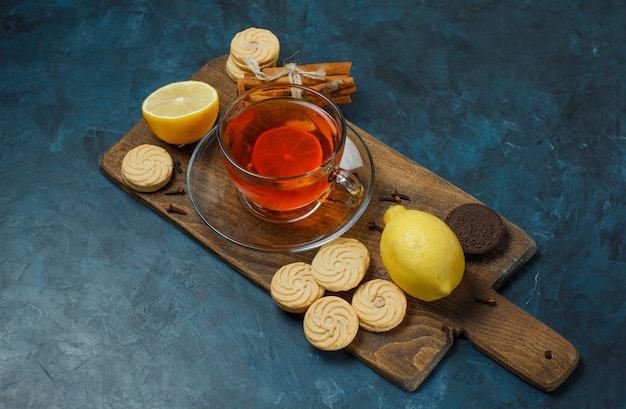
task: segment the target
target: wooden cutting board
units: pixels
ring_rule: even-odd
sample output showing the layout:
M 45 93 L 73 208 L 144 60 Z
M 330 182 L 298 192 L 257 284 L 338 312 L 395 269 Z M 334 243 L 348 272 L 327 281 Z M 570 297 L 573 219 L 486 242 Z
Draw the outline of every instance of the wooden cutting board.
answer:
M 475 347 L 513 373 L 541 390 L 550 391 L 562 384 L 577 366 L 579 359 L 578 351 L 563 337 L 498 294 L 495 290 L 532 257 L 536 250 L 535 241 L 520 228 L 503 217 L 506 228 L 506 242 L 491 256 L 476 261 L 468 260 L 465 275 L 459 287 L 447 298 L 426 304 L 409 296 L 408 315 L 399 327 L 389 332 L 377 334 L 361 330 L 347 350 L 389 381 L 408 391 L 414 391 L 440 361 L 452 345 L 456 336 L 464 335 Z M 186 188 L 186 171 L 194 146 L 176 147 L 162 143 L 150 131 L 144 121 L 140 121 L 102 156 L 100 166 L 102 173 L 122 189 L 199 242 L 255 284 L 268 291 L 273 273 L 282 265 L 297 261 L 311 262 L 316 250 L 297 253 L 269 253 L 252 250 L 231 243 L 210 229 L 195 212 L 188 195 L 165 195 L 165 191 L 177 187 Z M 443 219 L 454 207 L 478 200 L 389 147 L 355 125 L 350 124 L 362 137 L 372 154 L 376 177 L 372 200 L 361 218 L 344 236 L 356 238 L 363 242 L 371 252 L 371 265 L 365 279 L 388 278 L 381 261 L 379 251 L 380 234 L 367 226 L 372 220 L 382 226 L 382 216 L 390 204 L 379 200 L 393 188 L 410 195 L 412 200 L 403 203 L 406 207 L 430 212 Z M 164 147 L 180 165 L 181 172 L 175 172 L 169 185 L 155 193 L 138 193 L 127 188 L 122 180 L 120 168 L 122 160 L 127 151 L 145 142 Z M 236 87 L 224 70 L 227 55 L 208 62 L 191 78 L 207 82 L 219 90 L 221 113 L 236 97 Z M 164 208 L 169 202 L 186 211 L 187 215 L 168 213 Z M 350 293 L 340 295 L 349 300 Z

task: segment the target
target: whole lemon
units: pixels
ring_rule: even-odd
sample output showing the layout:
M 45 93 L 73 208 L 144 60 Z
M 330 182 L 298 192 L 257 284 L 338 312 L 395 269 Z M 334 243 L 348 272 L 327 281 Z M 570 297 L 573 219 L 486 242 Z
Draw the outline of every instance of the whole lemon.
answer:
M 460 243 L 454 232 L 439 218 L 429 213 L 416 210 L 409 210 L 399 204 L 389 208 L 385 213 L 383 219 L 385 224 L 380 243 L 380 250 L 382 261 L 391 279 L 408 294 L 423 301 L 433 301 L 447 296 L 460 284 L 465 268 L 465 257 Z

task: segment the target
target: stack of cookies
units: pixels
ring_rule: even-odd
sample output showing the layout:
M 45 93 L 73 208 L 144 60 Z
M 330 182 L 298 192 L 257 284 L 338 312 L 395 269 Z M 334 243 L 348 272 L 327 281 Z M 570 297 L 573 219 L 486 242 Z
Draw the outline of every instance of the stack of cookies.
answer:
M 259 28 L 251 27 L 236 34 L 230 44 L 230 54 L 226 63 L 226 70 L 230 78 L 235 81 L 243 77 L 246 72 L 251 72 L 245 59 L 255 59 L 260 69 L 271 67 L 275 67 L 280 51 L 280 44 L 278 38 L 269 30 Z

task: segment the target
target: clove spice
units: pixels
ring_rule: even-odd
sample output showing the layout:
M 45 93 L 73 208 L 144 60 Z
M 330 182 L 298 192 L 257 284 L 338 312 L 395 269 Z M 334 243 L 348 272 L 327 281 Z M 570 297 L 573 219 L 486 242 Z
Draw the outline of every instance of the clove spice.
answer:
M 380 199 L 382 201 L 384 201 L 398 203 L 402 202 L 401 201 L 401 198 L 398 196 L 385 196 Z
M 491 296 L 487 296 L 489 297 L 481 298 L 477 297 L 475 298 L 477 302 L 489 305 L 490 306 L 496 306 L 497 304 L 495 297 Z
M 389 196 L 385 196 L 380 199 L 382 201 L 386 201 L 390 202 L 399 203 L 403 200 L 411 201 L 409 200 L 411 200 L 409 196 L 405 194 L 401 193 L 399 193 L 397 189 L 395 188 L 394 188 L 390 190 Z
M 187 215 L 188 213 L 183 209 L 177 207 L 173 204 L 172 203 L 168 203 L 165 207 L 166 211 L 169 213 L 174 213 L 183 215 Z
M 390 193 L 391 196 L 394 197 L 398 197 L 402 200 L 406 200 L 409 201 L 411 200 L 409 196 L 398 192 L 397 189 L 393 188 Z
M 176 160 L 174 163 L 174 168 L 178 174 L 182 175 L 183 173 L 182 167 L 181 166 L 180 161 Z
M 183 195 L 185 192 L 184 188 L 182 187 L 177 187 L 164 192 L 165 195 Z
M 368 224 L 368 228 L 371 230 L 375 230 L 380 232 L 382 233 L 384 228 L 378 225 L 373 221 L 370 221 Z

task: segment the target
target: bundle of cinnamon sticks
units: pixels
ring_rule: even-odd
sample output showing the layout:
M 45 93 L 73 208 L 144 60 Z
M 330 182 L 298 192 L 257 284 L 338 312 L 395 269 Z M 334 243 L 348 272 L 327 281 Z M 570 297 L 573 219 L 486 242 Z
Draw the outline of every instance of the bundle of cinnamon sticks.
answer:
M 352 62 L 333 62 L 317 64 L 298 65 L 299 69 L 309 72 L 315 71 L 323 67 L 326 74 L 323 80 L 312 79 L 301 75 L 302 85 L 312 88 L 325 95 L 337 104 L 344 104 L 351 103 L 351 94 L 356 92 L 356 88 L 354 78 L 350 76 Z M 270 82 L 261 80 L 256 77 L 254 73 L 248 72 L 242 78 L 238 79 L 237 84 L 238 95 L 258 86 L 266 84 Z M 268 67 L 261 70 L 265 75 L 273 76 L 284 71 L 284 67 Z M 270 83 L 286 84 L 290 83 L 288 76 L 284 75 Z M 275 92 L 266 96 L 269 97 L 276 97 Z

